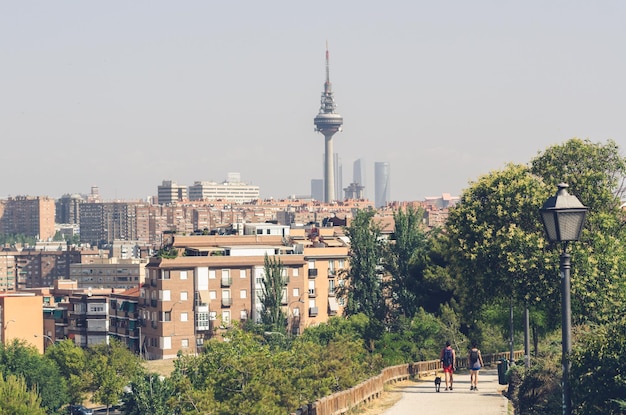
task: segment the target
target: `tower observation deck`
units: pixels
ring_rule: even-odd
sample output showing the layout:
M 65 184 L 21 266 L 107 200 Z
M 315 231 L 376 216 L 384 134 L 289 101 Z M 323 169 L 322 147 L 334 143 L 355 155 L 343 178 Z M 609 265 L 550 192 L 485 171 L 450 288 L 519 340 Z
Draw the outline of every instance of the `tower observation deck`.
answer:
M 326 51 L 326 80 L 324 84 L 324 90 L 321 97 L 321 106 L 318 114 L 314 119 L 315 131 L 321 133 L 325 138 L 324 177 L 324 202 L 329 203 L 336 199 L 334 186 L 335 181 L 333 157 L 333 138 L 334 134 L 340 131 L 343 124 L 343 120 L 342 116 L 335 112 L 336 108 L 332 91 L 329 74 L 329 54 L 327 46 Z

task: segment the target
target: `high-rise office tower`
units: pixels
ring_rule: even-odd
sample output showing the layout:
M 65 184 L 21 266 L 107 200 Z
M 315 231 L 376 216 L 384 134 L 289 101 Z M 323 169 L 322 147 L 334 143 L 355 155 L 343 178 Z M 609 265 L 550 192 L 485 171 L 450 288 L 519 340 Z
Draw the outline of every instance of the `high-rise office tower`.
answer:
M 323 179 L 312 179 L 311 182 L 311 195 L 312 199 L 319 201 L 323 201 L 324 197 L 324 183 Z
M 377 208 L 384 207 L 389 202 L 390 196 L 390 164 L 387 162 L 375 162 L 375 207 Z
M 357 159 L 353 164 L 353 178 L 352 182 L 357 185 L 362 187 L 363 194 L 366 198 L 367 196 L 366 170 L 366 163 L 364 159 Z
M 325 152 L 324 175 L 324 202 L 329 203 L 336 199 L 335 190 L 335 181 L 333 157 L 333 138 L 334 134 L 341 130 L 343 122 L 342 116 L 335 112 L 336 106 L 333 96 L 329 75 L 329 54 L 327 46 L 326 51 L 326 80 L 324 84 L 324 92 L 322 93 L 320 110 L 318 114 L 314 119 L 316 131 L 321 133 L 325 138 Z
M 163 180 L 161 185 L 159 185 L 157 189 L 158 199 L 158 204 L 162 205 L 175 203 L 187 199 L 187 187 L 182 185 L 178 185 L 175 181 L 167 180 Z

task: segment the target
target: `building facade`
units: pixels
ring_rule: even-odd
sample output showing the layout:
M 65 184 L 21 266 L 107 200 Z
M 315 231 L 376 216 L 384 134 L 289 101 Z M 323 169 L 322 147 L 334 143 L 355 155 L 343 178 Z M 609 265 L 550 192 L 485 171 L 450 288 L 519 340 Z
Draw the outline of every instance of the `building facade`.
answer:
M 145 324 L 142 342 L 146 359 L 174 358 L 178 352 L 194 354 L 200 352 L 205 341 L 236 323 L 242 323 L 250 319 L 260 323 L 262 306 L 261 299 L 265 274 L 264 263 L 266 255 L 280 261 L 283 267 L 284 285 L 282 302 L 287 319 L 287 328 L 290 333 L 298 334 L 306 327 L 324 322 L 331 316 L 341 312 L 340 304 L 335 299 L 335 289 L 340 282 L 340 270 L 347 267 L 348 248 L 344 242 L 334 237 L 333 230 L 310 230 L 290 235 L 287 243 L 283 236 L 197 236 L 175 237 L 172 246 L 179 250 L 179 256 L 172 258 L 152 258 L 147 266 L 146 281 L 140 292 L 140 317 Z
M 158 186 L 157 191 L 158 204 L 162 205 L 171 204 L 176 202 L 183 201 L 187 199 L 187 186 L 179 185 L 175 182 L 170 180 L 164 180 L 161 185 Z
M 222 200 L 231 201 L 237 203 L 244 203 L 259 199 L 260 195 L 259 187 L 242 182 L 238 173 L 229 173 L 228 179 L 221 183 L 209 181 L 195 181 L 193 185 L 189 186 L 189 199 L 192 201 L 215 200 Z
M 0 233 L 10 235 L 21 234 L 30 237 L 35 237 L 41 240 L 48 240 L 55 236 L 55 200 L 45 196 L 42 197 L 20 196 L 4 200 L 0 200 Z
M 390 200 L 390 163 L 386 162 L 376 162 L 374 168 L 375 166 L 375 207 L 380 208 L 385 207 Z

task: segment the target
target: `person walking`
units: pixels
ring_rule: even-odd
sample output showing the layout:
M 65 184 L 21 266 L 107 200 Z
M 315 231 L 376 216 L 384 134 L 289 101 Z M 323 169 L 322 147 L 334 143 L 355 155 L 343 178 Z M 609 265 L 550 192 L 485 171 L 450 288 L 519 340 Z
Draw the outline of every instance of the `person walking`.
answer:
M 450 341 L 447 341 L 445 346 L 442 350 L 440 356 L 441 361 L 444 374 L 446 387 L 445 390 L 453 390 L 453 375 L 455 366 L 456 358 L 455 350 L 451 346 Z
M 470 390 L 478 391 L 477 385 L 479 372 L 481 368 L 484 364 L 480 350 L 477 347 L 477 345 L 474 341 L 468 353 L 468 358 L 470 373 Z

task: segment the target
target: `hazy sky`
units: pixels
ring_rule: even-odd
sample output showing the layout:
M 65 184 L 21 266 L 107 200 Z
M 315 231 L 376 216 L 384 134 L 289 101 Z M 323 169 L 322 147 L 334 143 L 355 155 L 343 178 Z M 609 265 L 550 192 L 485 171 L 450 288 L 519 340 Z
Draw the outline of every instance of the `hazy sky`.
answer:
M 611 138 L 626 150 L 626 1 L 531 0 L 521 1 L 292 1 L 0 1 L 0 175 L 0 196 L 45 195 L 56 198 L 66 193 L 86 193 L 97 184 L 104 199 L 154 196 L 163 179 L 189 185 L 198 180 L 225 180 L 228 172 L 240 172 L 243 181 L 260 186 L 262 198 L 310 194 L 310 179 L 323 177 L 324 137 L 314 131 L 313 118 L 317 115 L 325 76 L 325 43 L 329 42 L 331 80 L 339 113 L 345 118 L 343 132 L 336 134 L 333 146 L 342 159 L 344 187 L 352 180 L 352 162 L 362 157 L 370 166 L 366 183 L 373 200 L 373 162 L 385 161 L 391 164 L 391 200 L 417 200 L 446 193 L 459 194 L 469 183 L 509 162 L 528 163 L 539 151 L 577 136 L 601 143 Z

